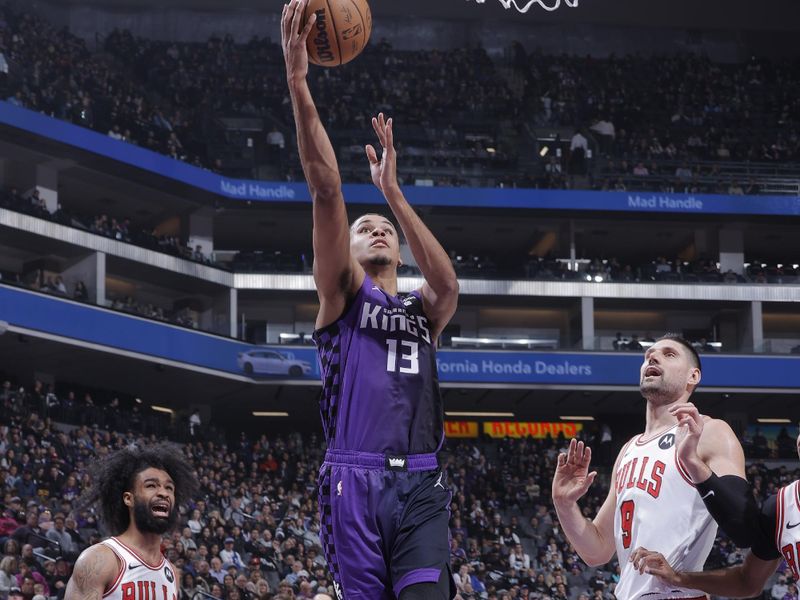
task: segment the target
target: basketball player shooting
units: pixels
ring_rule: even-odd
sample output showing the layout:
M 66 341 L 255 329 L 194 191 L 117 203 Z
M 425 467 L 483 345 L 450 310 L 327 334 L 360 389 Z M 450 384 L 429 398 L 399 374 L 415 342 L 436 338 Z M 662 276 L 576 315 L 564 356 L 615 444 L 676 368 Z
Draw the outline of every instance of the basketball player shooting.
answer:
M 177 600 L 179 593 L 175 569 L 161 552 L 162 536 L 175 529 L 178 523 L 178 507 L 185 504 L 199 488 L 191 467 L 183 460 L 175 445 L 159 444 L 139 450 L 126 449 L 115 452 L 95 465 L 92 471 L 92 485 L 82 503 L 99 505 L 101 522 L 114 536 L 84 550 L 78 558 L 65 592 L 65 600 Z
M 577 503 L 596 479 L 597 471 L 589 472 L 592 451 L 581 442 L 571 441 L 567 452 L 559 455 L 552 488 L 553 501 L 562 527 L 570 542 L 584 561 L 592 567 L 608 563 L 616 552 L 622 572 L 614 595 L 625 600 L 644 598 L 655 600 L 706 598 L 703 592 L 690 585 L 674 585 L 640 572 L 631 560 L 635 549 L 642 547 L 659 552 L 679 571 L 701 570 L 714 542 L 717 526 L 711 512 L 726 511 L 744 515 L 747 484 L 744 474 L 744 455 L 740 444 L 726 422 L 701 416 L 688 399 L 701 381 L 701 363 L 696 351 L 687 341 L 676 335 L 667 334 L 647 349 L 640 370 L 640 391 L 646 402 L 646 431 L 627 442 L 618 456 L 612 474 L 608 496 L 593 520 L 585 519 Z M 681 450 L 696 448 L 697 460 L 686 464 L 678 458 Z M 735 530 L 737 544 L 749 545 L 750 534 L 739 527 Z M 704 424 L 700 435 L 689 435 L 689 428 L 696 418 Z
M 349 226 L 336 157 L 315 106 L 306 80 L 308 71 L 307 38 L 315 21 L 313 15 L 301 29 L 306 0 L 294 0 L 282 10 L 282 40 L 301 160 L 313 202 L 314 277 L 320 303 L 314 336 L 319 353 L 323 383 L 321 414 L 328 448 L 320 476 L 321 539 L 339 600 L 440 600 L 455 596 L 449 569 L 448 523 L 450 494 L 435 456 L 444 439 L 442 401 L 438 386 L 435 356 L 436 341 L 456 309 L 459 284 L 447 254 L 407 202 L 397 182 L 392 120 L 380 115 L 371 122 L 383 150 L 380 159 L 372 145 L 366 148 L 372 179 L 383 194 L 426 280 L 420 288 L 407 295 L 398 295 L 399 236 L 394 224 L 380 214 L 364 214 Z

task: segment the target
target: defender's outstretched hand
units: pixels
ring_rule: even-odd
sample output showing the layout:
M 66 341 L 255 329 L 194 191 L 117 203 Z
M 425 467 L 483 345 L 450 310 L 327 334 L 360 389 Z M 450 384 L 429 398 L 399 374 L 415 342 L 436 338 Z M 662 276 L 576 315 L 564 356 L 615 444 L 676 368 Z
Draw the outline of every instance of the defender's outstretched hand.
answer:
M 573 438 L 570 442 L 567 454 L 560 453 L 557 460 L 557 465 L 552 486 L 552 495 L 554 500 L 573 503 L 582 497 L 588 490 L 597 475 L 596 471 L 588 472 L 591 459 L 591 449 L 582 441 L 578 442 Z
M 638 547 L 631 555 L 629 559 L 633 564 L 635 569 L 641 574 L 649 574 L 657 577 L 669 585 L 681 586 L 682 582 L 679 574 L 675 572 L 664 556 L 660 553 L 654 551 L 650 551 L 642 547 Z
M 294 80 L 303 79 L 307 76 L 309 64 L 307 41 L 316 19 L 316 14 L 312 14 L 303 28 L 300 28 L 308 0 L 290 0 L 289 4 L 284 4 L 281 21 L 281 27 L 282 47 L 285 60 L 288 80 Z
M 373 183 L 384 193 L 392 186 L 397 186 L 396 160 L 396 153 L 393 142 L 393 122 L 392 118 L 386 119 L 383 113 L 379 113 L 378 118 L 372 117 L 372 124 L 382 147 L 382 155 L 379 160 L 375 147 L 371 145 L 366 145 L 366 152 L 370 165 L 370 169 Z

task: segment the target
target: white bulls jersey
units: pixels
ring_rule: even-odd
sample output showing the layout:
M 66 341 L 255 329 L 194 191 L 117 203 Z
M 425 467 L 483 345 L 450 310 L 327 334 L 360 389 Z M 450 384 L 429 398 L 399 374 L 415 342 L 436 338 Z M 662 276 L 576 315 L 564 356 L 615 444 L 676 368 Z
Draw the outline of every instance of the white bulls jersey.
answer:
M 798 560 L 800 553 L 800 488 L 797 480 L 779 490 L 777 497 L 776 538 L 777 547 L 791 570 L 795 581 L 800 577 L 800 564 Z
M 114 583 L 105 591 L 103 598 L 111 600 L 177 600 L 178 594 L 178 585 L 173 568 L 163 556 L 160 562 L 156 565 L 151 565 L 141 558 L 135 550 L 121 542 L 116 538 L 112 537 L 100 542 L 112 550 L 116 555 L 120 563 L 120 571 Z
M 675 441 L 677 425 L 648 439 L 641 435 L 631 439 L 621 452 L 616 473 L 616 507 L 614 527 L 617 556 L 621 567 L 621 577 L 614 593 L 619 600 L 661 600 L 691 598 L 707 598 L 703 592 L 666 585 L 655 576 L 639 573 L 629 561 L 630 554 L 640 546 L 663 554 L 676 571 L 702 571 L 715 539 L 717 526 L 688 476 L 677 463 Z

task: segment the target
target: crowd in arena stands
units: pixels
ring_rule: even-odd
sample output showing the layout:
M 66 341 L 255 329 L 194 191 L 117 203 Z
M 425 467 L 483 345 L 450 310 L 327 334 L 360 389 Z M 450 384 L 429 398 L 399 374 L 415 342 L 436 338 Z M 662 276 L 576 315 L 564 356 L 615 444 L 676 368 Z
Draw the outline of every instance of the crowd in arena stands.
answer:
M 23 599 L 61 599 L 77 554 L 103 536 L 93 512 L 80 506 L 79 497 L 90 482 L 86 464 L 117 448 L 165 439 L 181 440 L 184 454 L 195 466 L 202 488 L 180 519 L 180 530 L 164 540 L 164 551 L 180 572 L 181 600 L 194 600 L 207 594 L 224 600 L 309 599 L 318 593 L 334 594 L 320 546 L 316 474 L 325 451 L 317 435 L 235 436 L 226 439 L 222 432 L 202 422 L 196 412 L 179 427 L 158 412 L 148 419 L 134 401 L 120 403 L 118 395 L 98 393 L 97 400 L 70 385 L 45 386 L 37 382 L 27 390 L 7 380 L 0 389 L 0 489 L 3 513 L 0 519 L 0 598 L 18 598 L 12 590 L 21 589 Z M 550 481 L 556 458 L 566 440 L 564 439 L 449 440 L 441 456 L 453 496 L 451 508 L 451 568 L 460 599 L 611 600 L 620 569 L 615 561 L 599 569 L 585 567 L 562 534 L 550 502 Z M 800 475 L 799 470 L 753 463 L 747 473 L 759 500 Z M 608 437 L 591 431 L 584 437 L 595 446 L 599 470 L 607 474 L 613 463 L 614 448 Z M 709 568 L 739 563 L 745 554 L 720 536 L 708 564 Z M 604 500 L 608 476 L 593 485 L 582 504 L 585 515 L 592 516 Z M 792 585 L 789 572 L 782 566 L 772 589 Z M 756 437 L 747 448 L 767 447 Z
M 756 259 L 746 263 L 742 275 L 730 270 L 721 273 L 718 262 L 705 257 L 690 261 L 660 256 L 644 263 L 632 264 L 613 258 L 594 258 L 575 261 L 531 255 L 523 262 L 508 256 L 494 257 L 449 250 L 449 256 L 458 276 L 470 278 L 521 278 L 544 280 L 575 280 L 629 282 L 732 283 L 762 283 L 777 284 L 797 282 L 800 275 L 798 264 L 790 260 L 769 263 Z M 104 214 L 92 216 L 69 212 L 61 207 L 51 215 L 36 188 L 26 198 L 15 188 L 0 191 L 0 207 L 28 214 L 150 249 L 219 268 L 239 272 L 270 272 L 309 273 L 309 253 L 288 252 L 277 249 L 238 252 L 231 261 L 212 261 L 198 245 L 193 250 L 183 241 L 174 236 L 160 236 L 148 230 L 133 230 L 128 219 L 117 219 Z M 402 268 L 400 274 L 411 276 L 420 274 L 416 268 L 410 265 Z
M 731 65 L 716 64 L 701 56 L 635 56 L 596 58 L 529 53 L 516 42 L 497 65 L 480 46 L 450 50 L 398 51 L 384 40 L 374 40 L 360 58 L 357 68 L 313 70 L 310 80 L 320 112 L 330 131 L 347 181 L 369 181 L 368 170 L 364 168 L 363 142 L 370 134 L 368 118 L 378 110 L 392 112 L 398 124 L 398 143 L 408 180 L 444 185 L 488 185 L 520 187 L 584 187 L 698 192 L 759 193 L 758 175 L 725 165 L 800 162 L 798 127 L 800 75 L 792 62 L 757 60 Z M 266 37 L 238 45 L 230 35 L 210 38 L 206 43 L 177 43 L 136 38 L 128 31 L 112 31 L 96 53 L 84 41 L 31 13 L 18 13 L 5 6 L 0 40 L 9 68 L 4 94 L 9 102 L 28 107 L 181 160 L 233 176 L 255 177 L 260 166 L 271 167 L 269 177 L 300 180 L 301 172 L 291 133 L 292 123 L 279 44 Z M 575 130 L 573 138 L 554 142 L 558 149 L 539 162 L 539 149 L 516 126 L 521 117 L 531 126 Z M 257 135 L 218 124 L 236 118 L 261 119 L 264 130 Z M 589 175 L 587 181 L 574 180 L 572 175 Z M 591 152 L 599 159 L 589 168 Z
M 186 307 L 175 309 L 168 309 L 152 303 L 142 303 L 138 302 L 131 296 L 124 296 L 126 297 L 110 298 L 110 308 L 121 311 L 139 315 L 152 319 L 173 323 L 185 327 L 194 329 L 198 329 L 198 323 L 190 309 Z
M 731 283 L 762 283 L 777 284 L 797 282 L 800 272 L 797 262 L 766 262 L 756 259 L 746 263 L 742 275 L 729 270 L 723 273 L 715 260 L 704 257 L 691 261 L 661 256 L 642 263 L 632 264 L 613 258 L 580 259 L 576 261 L 531 255 L 523 262 L 508 256 L 496 257 L 465 253 L 451 249 L 448 254 L 459 277 L 476 278 L 521 278 L 544 280 L 573 280 L 629 282 Z M 309 273 L 309 253 L 287 252 L 280 250 L 239 251 L 229 262 L 213 261 L 198 246 L 193 250 L 184 242 L 173 236 L 159 236 L 151 231 L 133 229 L 127 219 L 117 219 L 104 215 L 88 216 L 66 211 L 61 207 L 51 215 L 36 188 L 26 198 L 15 188 L 0 191 L 0 207 L 28 214 L 157 251 L 236 272 L 270 272 Z M 400 274 L 411 276 L 420 274 L 416 268 L 409 265 L 402 268 Z M 56 281 L 52 288 L 63 293 L 60 287 Z
M 4 208 L 68 226 L 77 228 L 120 241 L 204 264 L 211 264 L 210 258 L 202 252 L 201 246 L 190 248 L 186 242 L 175 236 L 157 234 L 152 230 L 133 228 L 129 219 L 110 217 L 106 214 L 96 215 L 88 215 L 69 210 L 60 204 L 54 212 L 49 211 L 38 189 L 34 188 L 28 193 L 24 194 L 14 187 L 6 189 L 0 189 L 0 208 Z
M 71 299 L 82 302 L 89 302 L 89 291 L 84 282 L 80 280 L 76 280 L 71 293 L 67 288 L 61 276 L 49 274 L 41 269 L 37 269 L 28 274 L 4 271 L 0 271 L 0 282 Z M 198 329 L 198 323 L 192 311 L 187 307 L 172 309 L 162 307 L 155 304 L 138 302 L 131 296 L 108 298 L 108 307 L 117 310 L 194 329 Z

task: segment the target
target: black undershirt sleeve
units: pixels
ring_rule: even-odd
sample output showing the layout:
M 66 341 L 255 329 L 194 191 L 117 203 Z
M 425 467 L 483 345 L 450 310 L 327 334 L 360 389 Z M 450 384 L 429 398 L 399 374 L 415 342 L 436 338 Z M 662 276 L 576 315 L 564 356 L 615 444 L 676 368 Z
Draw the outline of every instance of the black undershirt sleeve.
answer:
M 754 537 L 751 551 L 754 556 L 764 561 L 769 561 L 777 559 L 782 556 L 779 548 L 776 547 L 776 525 L 777 503 L 777 495 L 772 495 L 763 503 L 759 512 L 759 528 L 760 535 Z

